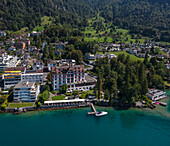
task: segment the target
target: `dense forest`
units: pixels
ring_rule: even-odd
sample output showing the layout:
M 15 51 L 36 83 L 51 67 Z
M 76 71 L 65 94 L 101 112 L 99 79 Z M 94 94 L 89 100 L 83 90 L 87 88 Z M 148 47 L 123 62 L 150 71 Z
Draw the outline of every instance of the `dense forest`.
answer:
M 72 28 L 82 28 L 88 25 L 87 20 L 97 15 L 98 13 L 105 19 L 106 23 L 108 22 L 112 23 L 120 28 L 129 29 L 131 34 L 138 34 L 152 38 L 153 38 L 157 41 L 164 41 L 169 42 L 170 38 L 170 1 L 168 0 L 114 0 L 78 0 L 38 0 L 40 1 L 32 0 L 0 0 L 0 30 L 10 30 L 15 31 L 20 29 L 24 27 L 28 27 L 31 31 L 35 27 L 41 23 L 41 17 L 46 16 L 50 16 L 56 19 L 54 19 L 53 23 L 58 24 L 68 24 Z
M 100 59 L 96 61 L 95 66 L 93 70 L 97 75 L 98 79 L 97 85 L 95 89 L 95 93 L 98 98 L 100 99 L 102 95 L 101 96 L 101 91 L 104 91 L 105 95 L 104 94 L 105 99 L 109 99 L 111 103 L 114 99 L 118 100 L 120 104 L 133 104 L 137 101 L 142 100 L 147 100 L 147 97 L 144 95 L 148 92 L 148 87 L 151 88 L 155 88 L 163 90 L 165 89 L 165 86 L 162 78 L 166 78 L 168 75 L 165 70 L 165 68 L 162 61 L 158 62 L 157 63 L 156 58 L 154 58 L 148 59 L 147 54 L 143 62 L 139 61 L 131 61 L 129 55 L 125 56 L 124 54 L 120 54 L 117 58 L 112 58 L 109 62 L 109 59 L 107 58 Z

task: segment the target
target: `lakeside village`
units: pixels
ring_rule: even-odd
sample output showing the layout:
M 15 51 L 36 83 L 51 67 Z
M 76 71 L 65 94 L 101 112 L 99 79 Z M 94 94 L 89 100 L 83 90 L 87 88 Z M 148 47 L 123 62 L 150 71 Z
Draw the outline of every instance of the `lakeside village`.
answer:
M 1 112 L 8 112 L 42 110 L 64 108 L 70 108 L 91 106 L 95 113 L 96 113 L 95 109 L 93 105 L 127 107 L 147 107 L 154 108 L 159 104 L 164 106 L 167 104 L 159 101 L 167 97 L 164 90 L 169 87 L 170 71 L 169 73 L 170 65 L 169 63 L 170 59 L 170 46 L 157 43 L 149 40 L 145 43 L 141 44 L 134 43 L 130 44 L 121 43 L 117 44 L 113 43 L 98 43 L 93 46 L 90 52 L 83 53 L 79 50 L 74 49 L 73 45 L 68 42 L 64 42 L 58 41 L 54 43 L 50 43 L 44 40 L 41 43 L 42 32 L 35 32 L 19 35 L 7 36 L 6 31 L 0 31 L 0 91 L 0 104 Z

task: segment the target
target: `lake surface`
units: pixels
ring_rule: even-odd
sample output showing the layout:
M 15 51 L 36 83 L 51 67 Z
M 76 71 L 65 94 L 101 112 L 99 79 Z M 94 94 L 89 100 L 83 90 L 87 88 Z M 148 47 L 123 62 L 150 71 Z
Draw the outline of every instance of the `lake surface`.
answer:
M 93 116 L 88 116 L 86 112 L 91 111 L 90 108 L 59 110 L 50 111 L 32 112 L 24 113 L 19 115 L 7 114 L 0 114 L 0 145 L 9 146 L 49 146 L 53 145 L 60 146 L 114 146 L 146 146 L 150 145 L 159 146 L 170 146 L 170 106 L 164 107 L 158 106 L 158 108 L 154 110 L 146 109 L 142 109 L 114 110 L 113 108 L 109 108 L 97 107 L 97 110 L 104 110 L 108 112 L 107 116 L 98 118 Z M 165 99 L 166 103 L 170 101 L 169 99 Z

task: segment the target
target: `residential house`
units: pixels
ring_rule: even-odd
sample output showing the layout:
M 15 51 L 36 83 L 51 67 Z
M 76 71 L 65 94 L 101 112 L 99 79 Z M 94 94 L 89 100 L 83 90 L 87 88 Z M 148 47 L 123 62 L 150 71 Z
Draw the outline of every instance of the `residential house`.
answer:
M 31 63 L 29 59 L 21 61 L 21 66 L 26 68 L 27 69 L 31 69 L 32 68 Z
M 96 59 L 103 58 L 106 56 L 104 54 L 96 53 Z
M 16 47 L 12 46 L 7 49 L 10 51 L 16 51 Z
M 45 40 L 42 45 L 42 52 L 44 52 L 45 45 L 47 45 L 47 42 Z
M 1 40 L 0 43 L 0 47 L 3 47 L 4 44 Z
M 32 53 L 34 50 L 37 50 L 37 47 L 35 46 L 28 46 L 28 51 Z
M 18 49 L 25 49 L 26 45 L 24 42 L 15 42 L 14 46 Z
M 30 33 L 27 33 L 27 37 L 30 37 Z
M 23 55 L 23 59 L 26 60 L 31 59 L 30 54 L 30 53 L 25 52 Z
M 5 46 L 9 46 L 13 45 L 13 41 L 12 43 L 11 39 L 6 39 L 8 40 L 5 40 L 4 44 Z
M 0 37 L 3 37 L 7 35 L 5 31 L 0 31 Z
M 2 57 L 6 55 L 7 55 L 7 53 L 5 49 L 0 49 L 0 57 Z
M 114 54 L 107 53 L 106 56 L 110 59 L 114 58 L 112 57 L 118 57 Z
M 17 59 L 17 56 L 16 56 L 4 55 L 6 56 L 1 56 L 0 59 L 0 71 L 4 71 L 6 67 L 16 67 L 19 63 L 21 61 Z
M 30 53 L 33 55 L 38 55 L 39 53 L 39 51 L 38 50 L 34 50 L 34 51 Z
M 96 58 L 96 56 L 94 54 L 86 53 L 85 56 L 86 59 L 89 60 L 95 60 Z
M 66 47 L 64 43 L 59 41 L 58 41 L 52 45 L 55 47 L 55 50 L 56 48 L 55 53 L 56 55 L 60 54 L 61 56 L 61 53 L 64 49 Z
M 48 60 L 47 62 L 48 70 L 51 71 L 51 68 L 54 67 L 59 66 L 59 60 Z
M 35 36 L 39 37 L 42 33 L 43 32 L 38 32 L 34 31 L 33 30 L 32 35 Z
M 20 55 L 24 54 L 24 50 L 22 49 L 17 49 L 16 54 L 16 55 Z
M 44 66 L 44 64 L 42 60 L 38 60 L 34 59 L 33 62 L 33 70 L 43 70 Z
M 22 37 L 21 42 L 24 42 L 26 45 L 27 46 L 31 45 L 30 44 L 30 40 L 27 38 L 23 38 Z
M 164 95 L 166 94 L 166 92 L 156 89 L 149 89 L 147 94 L 145 95 L 151 100 L 152 100 L 156 101 L 164 98 L 168 96 Z

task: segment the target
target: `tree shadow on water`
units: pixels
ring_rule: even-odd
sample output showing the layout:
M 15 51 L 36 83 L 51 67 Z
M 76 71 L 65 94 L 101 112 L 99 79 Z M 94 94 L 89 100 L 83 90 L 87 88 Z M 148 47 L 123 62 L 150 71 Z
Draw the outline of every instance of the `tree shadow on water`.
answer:
M 123 107 L 117 106 L 113 106 L 113 109 L 117 111 L 123 111 L 128 110 L 132 107 Z

